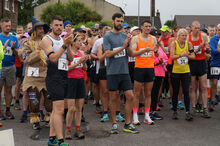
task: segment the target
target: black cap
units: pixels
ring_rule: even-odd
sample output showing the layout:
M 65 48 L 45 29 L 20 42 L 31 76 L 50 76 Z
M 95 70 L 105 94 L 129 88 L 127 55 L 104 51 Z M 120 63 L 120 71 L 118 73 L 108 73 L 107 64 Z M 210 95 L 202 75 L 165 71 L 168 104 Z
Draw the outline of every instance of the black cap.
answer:
M 75 27 L 74 32 L 81 32 L 85 33 L 86 31 L 79 27 L 77 28 L 76 29 Z
M 202 28 L 201 31 L 207 34 L 208 32 L 209 31 L 205 28 Z
M 159 35 L 161 35 L 161 31 L 160 30 L 152 29 L 150 33 L 150 34 L 154 36 Z
M 109 26 L 105 23 L 101 23 L 99 26 L 99 28 L 104 28 L 105 26 Z

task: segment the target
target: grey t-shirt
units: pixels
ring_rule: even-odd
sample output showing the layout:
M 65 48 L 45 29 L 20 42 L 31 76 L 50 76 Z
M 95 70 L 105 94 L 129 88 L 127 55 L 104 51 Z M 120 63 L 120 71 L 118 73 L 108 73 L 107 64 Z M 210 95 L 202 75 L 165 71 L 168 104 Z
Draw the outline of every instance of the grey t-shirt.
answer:
M 114 56 L 110 58 L 107 58 L 107 65 L 106 67 L 107 75 L 114 75 L 125 74 L 129 74 L 128 63 L 128 58 L 126 49 L 123 50 Z M 103 45 L 104 51 L 109 50 L 114 50 L 119 48 L 122 47 L 125 40 L 127 36 L 128 35 L 122 32 L 116 34 L 112 32 L 108 32 L 104 37 L 103 41 Z

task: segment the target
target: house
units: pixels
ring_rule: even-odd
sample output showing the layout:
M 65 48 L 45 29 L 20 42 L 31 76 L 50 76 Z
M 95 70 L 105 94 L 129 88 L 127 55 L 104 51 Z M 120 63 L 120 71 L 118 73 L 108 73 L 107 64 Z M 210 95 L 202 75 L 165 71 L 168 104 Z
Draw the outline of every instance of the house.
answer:
M 12 28 L 15 29 L 17 25 L 18 19 L 18 3 L 22 1 L 20 0 L 1 0 L 0 3 L 0 17 L 1 19 L 5 17 L 9 17 L 7 18 L 11 19 L 12 24 Z
M 208 27 L 210 25 L 216 25 L 220 23 L 220 16 L 218 15 L 175 15 L 174 19 L 174 23 L 177 27 L 178 26 L 184 27 L 192 24 L 192 22 L 196 20 L 200 22 L 201 26 L 201 28 Z
M 116 12 L 124 14 L 124 12 L 121 8 L 110 3 L 104 0 L 78 0 L 78 1 L 83 3 L 88 7 L 97 12 L 101 15 L 103 19 L 101 20 L 106 21 L 111 21 L 112 17 L 112 14 L 116 13 Z M 40 5 L 35 7 L 34 10 L 34 15 L 39 21 L 40 19 L 40 15 L 42 11 L 42 9 L 47 7 L 49 5 L 54 4 L 58 2 L 58 0 L 49 0 L 49 1 Z M 70 1 L 68 0 L 61 0 L 59 1 L 64 3 Z

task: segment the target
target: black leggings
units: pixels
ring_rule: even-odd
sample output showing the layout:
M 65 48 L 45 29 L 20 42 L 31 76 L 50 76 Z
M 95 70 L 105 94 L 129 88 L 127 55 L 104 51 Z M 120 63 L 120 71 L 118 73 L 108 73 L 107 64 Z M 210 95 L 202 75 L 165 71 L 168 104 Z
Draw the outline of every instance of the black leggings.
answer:
M 158 100 L 158 96 L 162 81 L 163 77 L 157 76 L 155 76 L 155 78 L 151 94 L 151 109 L 152 111 L 156 111 L 157 104 Z
M 171 76 L 171 80 L 173 88 L 173 96 L 172 100 L 173 108 L 174 111 L 177 111 L 178 96 L 179 92 L 180 80 L 182 84 L 182 86 L 184 97 L 184 102 L 186 110 L 186 112 L 189 112 L 190 110 L 190 105 L 189 90 L 190 78 L 190 74 L 188 73 L 179 74 L 175 73 L 172 73 Z

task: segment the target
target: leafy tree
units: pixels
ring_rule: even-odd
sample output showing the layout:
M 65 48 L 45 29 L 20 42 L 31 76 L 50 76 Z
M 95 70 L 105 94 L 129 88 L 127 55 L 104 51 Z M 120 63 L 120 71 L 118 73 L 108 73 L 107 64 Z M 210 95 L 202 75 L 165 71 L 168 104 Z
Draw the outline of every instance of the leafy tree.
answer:
M 169 28 L 174 28 L 175 27 L 174 22 L 174 20 L 167 20 L 164 25 L 165 25 L 169 26 Z
M 59 2 L 55 4 L 49 6 L 43 9 L 40 17 L 42 21 L 49 24 L 50 23 L 53 16 L 55 15 L 59 15 L 63 17 L 64 21 L 66 20 L 70 20 L 74 25 L 81 23 L 85 23 L 91 21 L 100 21 L 102 18 L 102 16 L 95 11 L 94 11 L 87 7 L 82 3 L 77 1 L 71 0 L 73 1 L 71 1 L 64 3 Z

